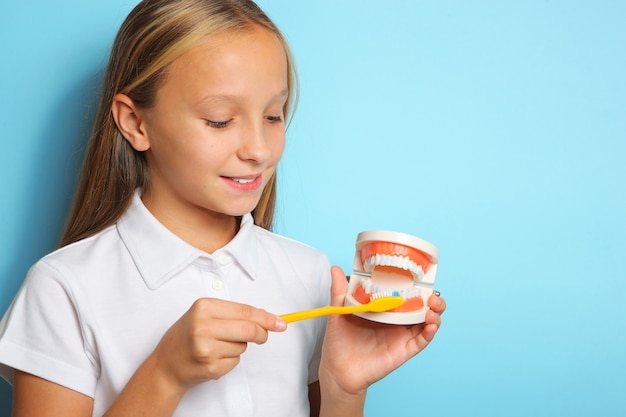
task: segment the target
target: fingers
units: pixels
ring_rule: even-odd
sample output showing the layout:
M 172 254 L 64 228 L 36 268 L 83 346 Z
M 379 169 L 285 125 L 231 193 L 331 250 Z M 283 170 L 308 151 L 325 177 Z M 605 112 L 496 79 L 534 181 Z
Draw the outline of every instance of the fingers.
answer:
M 216 321 L 212 325 L 213 334 L 217 335 L 221 334 L 226 340 L 230 340 L 233 335 L 238 334 L 241 339 L 235 341 L 262 343 L 267 339 L 267 331 L 271 331 L 280 332 L 285 330 L 287 326 L 286 322 L 280 317 L 257 308 L 247 305 L 216 299 L 203 298 L 196 301 L 191 308 L 199 321 L 209 320 Z
M 345 296 L 347 289 L 347 280 L 345 275 L 342 269 L 336 265 L 331 268 L 331 276 L 332 280 L 331 291 L 331 305 L 336 306 L 341 306 L 344 304 Z
M 246 350 L 249 343 L 262 344 L 266 342 L 270 331 L 282 331 L 286 329 L 286 323 L 280 318 L 261 309 L 223 300 L 203 298 L 195 301 L 188 311 L 167 331 L 156 350 L 156 355 L 160 358 L 158 362 L 179 386 L 189 387 L 207 380 L 219 378 L 232 370 L 240 362 L 240 357 Z
M 225 369 L 229 370 L 239 362 L 239 356 L 244 353 L 247 348 L 248 343 L 263 344 L 269 339 L 268 331 L 283 331 L 286 327 L 286 323 L 280 318 L 261 309 L 254 308 L 250 306 L 217 299 L 202 298 L 196 301 L 189 310 L 190 322 L 188 329 L 188 338 L 192 357 L 199 362 L 210 364 L 211 372 L 219 374 L 215 369 Z
M 441 315 L 445 311 L 446 305 L 445 300 L 439 296 L 433 294 L 429 297 L 428 301 L 428 305 L 430 308 L 430 310 L 426 312 L 425 323 L 424 331 L 422 332 L 425 338 L 430 342 L 434 336 L 441 324 Z
M 428 302 L 428 306 L 429 306 L 431 310 L 440 315 L 444 312 L 446 308 L 446 304 L 445 299 L 440 296 L 434 294 L 429 297 Z
M 193 330 L 192 338 L 196 340 L 212 340 L 224 342 L 240 343 L 245 344 L 249 343 L 262 344 L 266 342 L 270 333 L 257 324 L 249 321 L 241 320 L 234 320 L 214 319 L 209 323 L 199 323 Z M 235 354 L 243 353 L 235 351 Z
M 417 354 L 426 348 L 434 338 L 441 324 L 441 314 L 446 310 L 446 303 L 444 299 L 439 296 L 432 294 L 428 300 L 428 305 L 431 309 L 426 312 L 425 322 L 419 325 L 412 326 L 410 331 L 414 334 L 411 341 L 411 345 L 413 348 L 413 354 Z

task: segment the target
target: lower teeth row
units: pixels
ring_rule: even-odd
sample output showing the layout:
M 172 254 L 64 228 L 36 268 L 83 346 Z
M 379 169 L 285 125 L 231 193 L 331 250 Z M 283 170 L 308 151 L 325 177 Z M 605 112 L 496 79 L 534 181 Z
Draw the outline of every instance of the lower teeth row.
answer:
M 366 293 L 372 294 L 371 298 L 372 300 L 378 298 L 397 295 L 402 296 L 404 300 L 412 298 L 419 297 L 421 293 L 421 288 L 416 286 L 412 286 L 404 289 L 405 290 L 396 290 L 384 287 L 378 286 L 372 283 L 370 278 L 361 278 L 360 284 Z

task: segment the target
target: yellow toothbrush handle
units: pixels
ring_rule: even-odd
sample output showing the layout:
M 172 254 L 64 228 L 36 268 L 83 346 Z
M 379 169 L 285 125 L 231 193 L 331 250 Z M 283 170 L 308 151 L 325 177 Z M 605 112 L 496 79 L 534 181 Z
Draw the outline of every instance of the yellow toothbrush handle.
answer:
M 333 314 L 351 314 L 359 311 L 361 306 L 352 306 L 348 307 L 334 306 L 328 306 L 315 309 L 299 312 L 281 315 L 284 320 L 289 323 L 293 322 L 326 315 Z
M 381 312 L 391 310 L 404 304 L 404 299 L 399 296 L 389 296 L 377 298 L 366 304 L 350 306 L 328 306 L 310 310 L 282 315 L 281 317 L 288 323 L 301 320 L 332 314 L 351 314 L 359 312 Z

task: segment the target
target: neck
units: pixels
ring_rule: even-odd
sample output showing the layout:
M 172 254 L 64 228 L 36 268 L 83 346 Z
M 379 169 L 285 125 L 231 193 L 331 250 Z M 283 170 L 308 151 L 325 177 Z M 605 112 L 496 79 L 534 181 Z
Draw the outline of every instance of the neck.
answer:
M 142 196 L 143 203 L 156 219 L 174 234 L 189 244 L 207 253 L 212 253 L 223 247 L 232 240 L 239 230 L 241 217 L 212 212 L 195 207 L 191 209 L 187 207 L 174 207 L 156 199 L 154 195 L 146 192 Z

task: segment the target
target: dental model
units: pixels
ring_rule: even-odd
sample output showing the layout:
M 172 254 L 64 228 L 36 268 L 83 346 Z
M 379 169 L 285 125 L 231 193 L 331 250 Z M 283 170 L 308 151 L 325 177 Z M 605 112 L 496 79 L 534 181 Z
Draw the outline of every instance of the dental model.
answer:
M 384 296 L 402 296 L 405 301 L 403 305 L 387 312 L 363 312 L 354 314 L 373 321 L 391 324 L 416 324 L 424 322 L 428 307 L 426 303 L 433 290 L 438 260 L 438 249 L 428 242 L 407 234 L 388 231 L 364 231 L 357 236 L 356 249 L 353 270 L 344 305 L 351 306 L 367 304 L 373 299 Z

